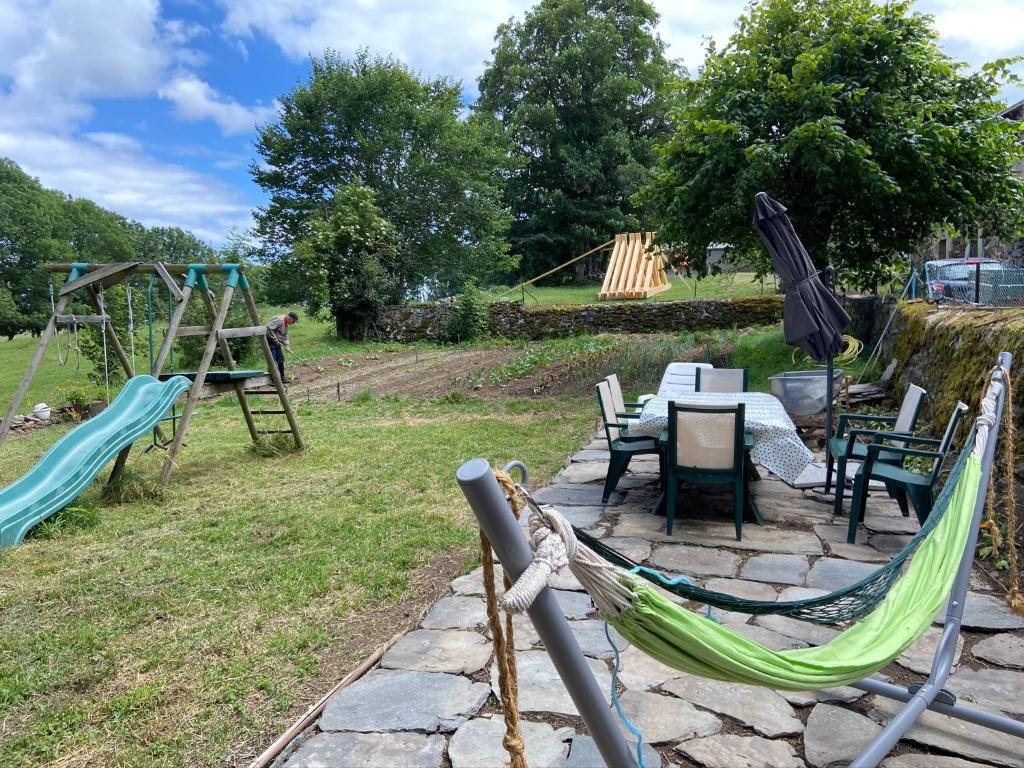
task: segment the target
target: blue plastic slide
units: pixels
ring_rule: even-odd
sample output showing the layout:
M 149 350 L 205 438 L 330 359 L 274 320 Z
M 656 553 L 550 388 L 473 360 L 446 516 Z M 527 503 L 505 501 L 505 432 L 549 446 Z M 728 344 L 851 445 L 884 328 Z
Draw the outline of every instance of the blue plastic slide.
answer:
M 155 427 L 168 409 L 192 384 L 187 378 L 178 375 L 162 383 L 152 376 L 140 375 L 128 380 L 120 392 L 104 411 L 67 433 L 23 476 L 0 492 L 0 549 L 19 544 L 29 528 L 71 503 L 119 452 Z

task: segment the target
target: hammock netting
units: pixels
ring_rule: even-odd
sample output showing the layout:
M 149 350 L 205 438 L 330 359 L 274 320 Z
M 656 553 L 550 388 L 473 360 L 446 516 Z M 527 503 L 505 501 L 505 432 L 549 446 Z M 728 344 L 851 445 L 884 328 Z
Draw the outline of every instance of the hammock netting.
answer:
M 964 448 L 952 469 L 926 521 L 900 552 L 887 563 L 866 577 L 848 587 L 814 598 L 786 601 L 764 601 L 750 600 L 684 583 L 667 584 L 654 573 L 644 569 L 636 571 L 637 575 L 682 598 L 699 602 L 720 609 L 755 615 L 781 615 L 809 622 L 830 625 L 853 621 L 872 612 L 883 600 L 900 577 L 902 567 L 918 548 L 944 520 L 971 454 L 976 428 L 972 429 L 964 443 Z M 578 540 L 604 559 L 627 570 L 637 568 L 638 564 L 580 529 L 573 527 Z
M 711 679 L 790 690 L 811 690 L 854 683 L 885 667 L 924 633 L 948 598 L 969 536 L 981 479 L 981 462 L 968 447 L 953 482 L 948 483 L 935 521 L 919 534 L 919 545 L 902 578 L 884 581 L 888 592 L 871 613 L 822 646 L 773 651 L 704 616 L 677 605 L 629 573 L 623 571 L 618 579 L 634 593 L 629 608 L 605 617 L 626 639 L 655 659 L 678 670 Z M 874 586 L 871 595 L 882 588 Z

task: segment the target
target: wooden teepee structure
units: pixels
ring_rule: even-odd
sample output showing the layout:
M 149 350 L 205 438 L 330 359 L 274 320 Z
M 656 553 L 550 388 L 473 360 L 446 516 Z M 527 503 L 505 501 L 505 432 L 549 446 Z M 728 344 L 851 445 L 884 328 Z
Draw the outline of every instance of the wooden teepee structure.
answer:
M 666 272 L 664 255 L 654 242 L 654 232 L 616 234 L 612 253 L 601 291 L 597 295 L 598 300 L 629 299 L 645 299 L 670 288 Z

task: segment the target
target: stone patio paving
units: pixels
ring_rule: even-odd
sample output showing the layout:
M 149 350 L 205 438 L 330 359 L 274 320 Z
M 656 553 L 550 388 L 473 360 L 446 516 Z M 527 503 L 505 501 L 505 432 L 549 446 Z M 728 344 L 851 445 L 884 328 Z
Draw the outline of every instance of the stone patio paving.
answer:
M 605 441 L 596 440 L 576 454 L 551 485 L 535 493 L 537 500 L 555 505 L 574 522 L 631 557 L 673 575 L 684 574 L 710 588 L 754 599 L 792 599 L 822 594 L 857 581 L 899 550 L 918 526 L 914 518 L 902 518 L 893 503 L 874 495 L 859 543 L 846 544 L 846 517 L 833 520 L 832 507 L 767 476 L 751 486 L 767 525 L 744 524 L 742 542 L 735 542 L 728 498 L 705 489 L 683 492 L 674 536 L 664 534 L 664 519 L 647 512 L 657 493 L 657 461 L 635 460 L 608 506 L 599 503 L 608 457 Z M 450 594 L 438 601 L 421 623 L 384 656 L 379 667 L 332 698 L 318 723 L 274 763 L 287 768 L 413 767 L 492 768 L 507 762 L 502 743 L 504 724 L 497 706 L 497 677 L 487 627 L 480 568 L 451 582 Z M 625 710 L 646 736 L 645 766 L 707 766 L 714 768 L 829 766 L 847 765 L 895 711 L 896 703 L 847 687 L 808 693 L 780 692 L 695 678 L 661 665 L 618 638 L 623 651 L 619 693 Z M 964 618 L 965 642 L 950 686 L 963 701 L 1024 720 L 1024 619 L 1012 615 L 976 570 Z M 530 767 L 599 768 L 600 757 L 528 619 L 516 618 L 522 725 Z M 883 765 L 887 768 L 968 768 L 979 765 L 1024 766 L 1024 741 L 928 712 Z M 569 572 L 556 575 L 552 586 L 601 688 L 609 690 L 612 652 L 589 599 Z M 715 610 L 716 619 L 775 650 L 828 642 L 835 630 L 778 616 L 757 617 Z M 911 682 L 927 671 L 940 630 L 935 626 L 879 676 L 902 684 Z

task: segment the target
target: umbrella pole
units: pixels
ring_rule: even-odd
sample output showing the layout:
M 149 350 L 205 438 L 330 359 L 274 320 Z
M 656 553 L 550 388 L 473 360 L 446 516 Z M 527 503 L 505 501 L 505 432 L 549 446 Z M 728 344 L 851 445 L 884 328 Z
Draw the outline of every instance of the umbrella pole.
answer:
M 827 459 L 830 443 L 832 437 L 833 423 L 834 372 L 834 359 L 830 356 L 827 362 L 827 381 L 826 385 L 827 389 L 826 420 L 826 459 Z

